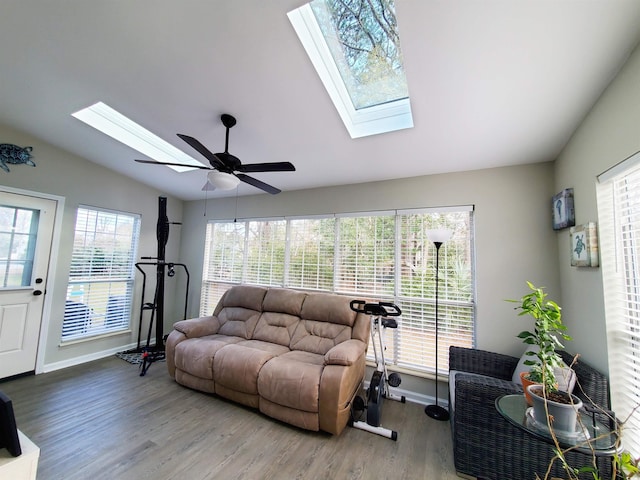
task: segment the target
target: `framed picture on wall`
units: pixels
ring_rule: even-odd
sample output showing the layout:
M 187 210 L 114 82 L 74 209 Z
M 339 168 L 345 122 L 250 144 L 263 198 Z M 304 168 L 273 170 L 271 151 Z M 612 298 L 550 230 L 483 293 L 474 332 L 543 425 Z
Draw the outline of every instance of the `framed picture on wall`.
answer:
M 575 222 L 574 201 L 573 188 L 567 188 L 555 195 L 552 200 L 552 205 L 553 229 L 558 230 L 574 226 Z
M 588 222 L 587 224 L 571 227 L 570 232 L 571 260 L 571 265 L 579 267 L 599 267 L 599 261 L 596 222 Z

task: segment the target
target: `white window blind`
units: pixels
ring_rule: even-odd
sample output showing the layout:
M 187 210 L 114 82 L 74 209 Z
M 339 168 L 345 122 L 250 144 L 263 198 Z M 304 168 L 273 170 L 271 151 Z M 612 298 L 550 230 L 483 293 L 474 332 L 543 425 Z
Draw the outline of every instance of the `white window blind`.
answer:
M 613 174 L 609 172 L 599 177 L 598 191 L 598 209 L 600 240 L 607 334 L 611 396 L 613 409 L 621 420 L 628 419 L 623 434 L 623 447 L 631 452 L 637 458 L 640 454 L 640 414 L 638 410 L 630 417 L 635 408 L 640 404 L 640 167 L 637 162 L 639 155 L 635 155 L 624 165 L 618 166 Z
M 274 221 L 248 221 L 246 259 L 246 273 L 243 280 L 247 283 L 270 286 L 282 286 L 284 279 L 286 222 L 282 220 Z
M 436 247 L 427 235 L 427 230 L 445 228 L 453 231 L 453 236 L 441 246 L 439 262 L 438 315 L 438 363 L 440 374 L 446 375 L 448 371 L 448 352 L 451 345 L 472 347 L 474 343 L 475 304 L 474 300 L 473 249 L 473 237 L 472 210 L 462 208 L 416 213 L 408 212 L 398 217 L 399 238 L 398 251 L 399 277 L 397 299 L 403 313 L 401 327 L 397 333 L 400 337 L 398 341 L 397 364 L 411 368 L 435 371 L 435 287 Z
M 63 341 L 128 329 L 130 320 L 134 277 L 134 268 L 139 236 L 139 216 L 135 215 L 84 207 L 79 207 L 77 213 L 72 256 L 62 332 Z
M 294 288 L 333 291 L 334 267 L 335 235 L 335 218 L 308 219 L 293 219 L 289 221 L 288 248 L 288 264 L 286 282 L 287 286 Z
M 208 224 L 200 315 L 210 315 L 224 292 L 234 284 L 245 283 L 277 286 L 283 274 L 285 287 L 333 292 L 360 299 L 391 301 L 399 305 L 403 312 L 397 329 L 388 329 L 385 356 L 392 364 L 415 371 L 434 373 L 435 364 L 435 247 L 424 231 L 433 228 L 450 228 L 456 233 L 440 248 L 439 312 L 439 365 L 441 375 L 448 372 L 448 345 L 474 346 L 475 318 L 473 255 L 473 209 L 469 207 L 448 207 L 418 211 L 388 212 L 343 215 L 338 218 L 296 218 L 274 221 L 217 222 Z M 282 240 L 282 229 L 286 228 L 286 240 Z
M 245 245 L 245 222 L 222 222 L 220 223 L 208 223 L 206 233 L 205 250 L 202 287 L 200 305 L 200 315 L 210 315 L 213 311 L 223 293 L 232 285 L 242 283 Z
M 338 242 L 339 246 L 337 255 L 336 292 L 350 294 L 361 294 L 377 296 L 390 296 L 394 295 L 395 273 L 395 216 L 367 216 L 365 217 L 343 217 L 338 219 Z

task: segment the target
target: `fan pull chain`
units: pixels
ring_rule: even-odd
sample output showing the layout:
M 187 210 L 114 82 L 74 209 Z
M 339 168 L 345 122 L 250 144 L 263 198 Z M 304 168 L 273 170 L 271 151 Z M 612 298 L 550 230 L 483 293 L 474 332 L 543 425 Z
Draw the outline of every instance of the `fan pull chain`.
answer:
M 240 187 L 236 186 L 235 205 L 234 219 L 234 223 L 238 222 L 237 221 L 237 214 L 238 196 L 238 192 L 239 188 Z

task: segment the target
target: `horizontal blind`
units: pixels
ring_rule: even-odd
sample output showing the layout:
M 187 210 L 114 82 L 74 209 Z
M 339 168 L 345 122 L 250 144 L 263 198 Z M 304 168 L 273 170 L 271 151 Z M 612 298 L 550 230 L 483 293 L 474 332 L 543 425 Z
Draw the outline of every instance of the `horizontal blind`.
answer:
M 254 221 L 248 222 L 247 234 L 246 263 L 246 272 L 243 279 L 247 283 L 269 286 L 282 286 L 284 281 L 284 271 L 286 222 L 283 220 L 267 221 Z
M 634 411 L 640 404 L 640 168 L 636 161 L 629 169 L 620 169 L 616 175 L 598 185 L 598 206 L 600 226 L 602 266 L 610 373 L 612 406 L 618 418 L 627 421 L 623 434 L 623 447 L 631 451 L 636 459 L 640 454 L 640 411 Z
M 473 207 L 463 206 L 438 209 L 407 210 L 402 214 L 391 212 L 359 213 L 319 217 L 213 223 L 208 225 L 200 315 L 210 315 L 224 292 L 232 285 L 245 282 L 276 286 L 283 268 L 285 287 L 334 292 L 360 299 L 390 301 L 399 305 L 403 314 L 398 319 L 398 328 L 385 330 L 386 346 L 385 357 L 390 363 L 418 371 L 433 373 L 435 366 L 435 248 L 424 232 L 432 228 L 451 228 L 454 236 L 440 249 L 439 318 L 439 367 L 441 375 L 448 372 L 448 345 L 473 347 L 475 318 L 473 256 Z M 283 262 L 280 245 L 280 225 L 286 225 Z M 373 358 L 373 348 L 368 349 L 369 358 Z
M 211 315 L 224 291 L 232 285 L 242 282 L 245 244 L 245 222 L 221 222 L 217 223 L 208 223 L 206 231 L 203 277 L 200 301 L 200 315 Z
M 139 236 L 139 216 L 130 214 L 80 207 L 77 212 L 72 256 L 63 323 L 62 340 L 68 340 L 125 329 L 129 327 L 133 292 L 134 268 Z
M 395 216 L 381 216 L 343 217 L 338 219 L 338 244 L 336 276 L 336 292 L 350 294 L 363 294 L 375 296 L 394 294 L 395 272 Z
M 449 208 L 441 211 L 430 211 L 422 213 L 409 213 L 399 216 L 399 285 L 398 300 L 403 309 L 402 327 L 398 334 L 404 337 L 399 343 L 398 363 L 429 371 L 435 371 L 435 338 L 436 318 L 435 311 L 436 277 L 435 270 L 438 262 L 438 366 L 441 374 L 446 374 L 448 370 L 448 352 L 451 345 L 471 347 L 473 343 L 475 313 L 473 279 L 473 240 L 472 211 L 468 209 L 453 210 Z M 437 250 L 433 242 L 428 238 L 427 231 L 433 229 L 450 229 L 453 237 L 441 245 L 439 262 L 436 261 Z
M 287 287 L 296 288 L 329 291 L 333 290 L 335 241 L 335 218 L 312 218 L 308 219 L 294 219 L 289 221 L 288 246 L 288 263 L 286 282 Z

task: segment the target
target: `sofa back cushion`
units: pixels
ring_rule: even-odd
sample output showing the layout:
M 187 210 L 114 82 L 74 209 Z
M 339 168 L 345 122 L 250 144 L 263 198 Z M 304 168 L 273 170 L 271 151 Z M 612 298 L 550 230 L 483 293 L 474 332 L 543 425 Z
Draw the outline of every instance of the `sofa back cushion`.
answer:
M 304 292 L 283 288 L 275 288 L 271 287 L 266 294 L 262 303 L 262 310 L 266 312 L 284 313 L 300 317 L 302 309 L 302 306 L 307 294 Z
M 306 296 L 306 293 L 293 290 L 278 288 L 270 288 L 266 294 L 263 303 L 263 312 L 257 324 L 252 338 L 254 339 L 286 346 L 290 345 L 292 337 L 300 321 L 300 316 L 303 302 Z
M 217 316 L 220 322 L 221 326 L 218 333 L 225 335 L 240 337 L 246 339 L 251 339 L 260 316 L 262 312 L 262 303 L 268 289 L 261 287 L 240 285 L 230 288 L 221 298 L 214 312 Z
M 298 350 L 323 355 L 334 346 L 352 338 L 352 327 L 356 318 L 356 313 L 351 310 L 349 298 L 333 294 L 316 293 L 307 295 L 302 306 L 301 319 L 292 337 L 290 345 L 291 350 Z

